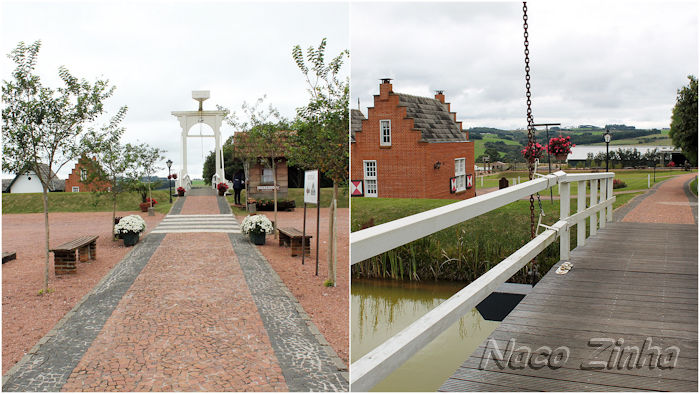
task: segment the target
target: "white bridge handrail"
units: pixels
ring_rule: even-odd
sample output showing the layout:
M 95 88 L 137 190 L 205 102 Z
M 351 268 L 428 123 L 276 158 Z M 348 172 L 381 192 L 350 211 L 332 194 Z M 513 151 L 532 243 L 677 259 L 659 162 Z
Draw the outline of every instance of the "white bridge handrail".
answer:
M 495 209 L 558 184 L 560 193 L 560 219 L 511 255 L 444 302 L 352 364 L 350 382 L 352 391 L 368 391 L 473 308 L 559 237 L 560 241 L 560 260 L 569 260 L 569 237 L 571 227 L 577 224 L 578 246 L 585 243 L 585 219 L 591 217 L 591 235 L 595 234 L 597 227 L 596 215 L 600 212 L 600 228 L 605 227 L 605 222 L 612 221 L 612 204 L 615 200 L 612 191 L 614 173 L 608 172 L 602 173 L 570 174 L 560 171 L 518 185 L 355 232 L 350 234 L 351 264 L 356 263 Z M 578 200 L 577 213 L 569 216 L 570 200 L 570 182 L 578 182 Z M 590 207 L 586 208 L 586 181 L 590 181 Z M 600 198 L 598 198 L 598 186 L 600 182 Z

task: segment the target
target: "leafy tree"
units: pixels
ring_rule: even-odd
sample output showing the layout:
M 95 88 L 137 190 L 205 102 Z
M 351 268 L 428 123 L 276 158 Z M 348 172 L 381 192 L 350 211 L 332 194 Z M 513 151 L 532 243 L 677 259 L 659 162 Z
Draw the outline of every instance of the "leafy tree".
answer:
M 289 157 L 291 164 L 308 169 L 318 169 L 333 181 L 333 197 L 330 205 L 329 222 L 329 280 L 335 284 L 336 280 L 337 252 L 337 243 L 335 231 L 338 187 L 347 183 L 348 176 L 349 124 L 349 78 L 341 76 L 341 71 L 344 61 L 349 58 L 349 50 L 343 50 L 329 62 L 325 60 L 326 38 L 323 38 L 317 48 L 310 46 L 306 51 L 306 57 L 298 44 L 292 50 L 293 58 L 306 80 L 310 99 L 307 105 L 297 109 L 297 132 L 291 139 Z
M 239 130 L 233 137 L 233 149 L 234 157 L 247 164 L 248 169 L 253 164 L 258 163 L 267 168 L 271 169 L 273 177 L 274 225 L 274 235 L 278 236 L 276 229 L 277 223 L 277 201 L 278 201 L 276 168 L 278 163 L 287 156 L 287 141 L 290 135 L 288 123 L 271 104 L 264 108 L 265 97 L 261 97 L 253 104 L 243 103 L 241 108 L 245 119 L 239 119 L 236 113 L 232 111 L 226 118 L 227 123 Z M 250 195 L 247 190 L 246 196 Z M 219 106 L 220 110 L 225 108 Z M 245 174 L 247 179 L 249 174 Z
M 687 76 L 690 81 L 687 87 L 685 86 L 677 91 L 677 100 L 672 113 L 672 120 L 669 134 L 674 144 L 682 149 L 688 159 L 693 165 L 697 165 L 698 143 L 698 79 L 692 75 Z
M 87 182 L 107 182 L 110 186 L 106 193 L 111 197 L 113 209 L 111 225 L 113 229 L 116 214 L 117 198 L 120 193 L 130 189 L 135 180 L 127 175 L 135 173 L 137 163 L 134 146 L 130 144 L 123 145 L 120 140 L 125 130 L 120 124 L 126 114 L 127 107 L 123 106 L 108 124 L 100 128 L 100 130 L 90 129 L 88 133 L 83 139 L 82 144 L 90 155 L 95 157 L 97 161 L 89 161 L 93 168 L 89 169 Z
M 211 151 L 205 159 L 203 166 L 203 176 L 205 184 L 211 185 L 211 179 L 215 173 L 215 156 L 214 151 Z M 224 164 L 224 174 L 226 179 L 233 179 L 233 177 L 238 170 L 243 168 L 243 164 L 241 160 L 232 159 L 234 160 L 226 160 Z M 232 138 L 230 138 L 222 145 L 223 155 L 226 158 L 233 158 L 234 156 Z
M 21 41 L 8 56 L 16 65 L 10 80 L 3 80 L 2 99 L 4 106 L 2 110 L 3 126 L 3 170 L 7 172 L 18 172 L 28 167 L 34 171 L 42 185 L 45 226 L 45 255 L 44 290 L 48 290 L 49 264 L 49 226 L 48 187 L 52 174 L 59 171 L 65 164 L 81 156 L 80 137 L 85 133 L 84 124 L 94 120 L 104 111 L 103 102 L 113 94 L 115 87 L 110 87 L 107 80 L 97 80 L 92 84 L 84 80 L 78 80 L 63 66 L 59 67 L 58 73 L 63 85 L 55 89 L 43 85 L 35 70 L 41 43 L 37 41 L 28 45 Z M 39 170 L 42 163 L 48 165 L 48 171 Z
M 147 183 L 148 193 L 151 209 L 153 206 L 151 188 L 152 181 L 151 176 L 157 171 L 164 168 L 156 163 L 165 159 L 162 155 L 164 151 L 158 148 L 152 147 L 145 143 L 137 145 L 127 145 L 136 166 L 135 166 L 132 174 L 132 178 L 140 179 L 145 175 L 147 178 Z

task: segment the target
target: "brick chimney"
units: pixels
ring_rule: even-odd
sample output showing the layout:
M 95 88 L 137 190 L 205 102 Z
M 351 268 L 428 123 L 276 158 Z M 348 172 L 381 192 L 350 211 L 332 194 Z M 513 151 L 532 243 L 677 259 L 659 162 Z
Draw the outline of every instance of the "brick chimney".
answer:
M 392 78 L 383 78 L 381 79 L 382 83 L 380 85 L 380 99 L 383 100 L 388 100 L 389 95 L 392 91 L 392 84 L 390 83 L 391 79 Z
M 443 90 L 436 90 L 435 99 L 436 99 L 442 103 L 445 103 L 445 99 L 444 92 Z

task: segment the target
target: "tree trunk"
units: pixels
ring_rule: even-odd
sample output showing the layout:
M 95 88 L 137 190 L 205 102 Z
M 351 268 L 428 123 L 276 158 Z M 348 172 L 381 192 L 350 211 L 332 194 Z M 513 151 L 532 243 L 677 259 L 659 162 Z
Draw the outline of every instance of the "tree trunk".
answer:
M 149 203 L 151 208 L 153 207 L 153 202 L 151 190 L 150 175 L 149 176 L 148 189 L 149 199 L 150 199 Z
M 49 228 L 48 201 L 48 188 L 46 184 L 42 184 L 43 190 L 43 201 L 45 221 L 45 258 L 44 281 L 44 291 L 48 291 L 49 271 L 50 259 L 50 255 L 49 248 L 50 250 L 49 241 L 50 237 Z
M 275 161 L 273 157 L 272 161 L 273 181 L 273 187 L 274 209 L 274 219 L 273 230 L 274 238 L 278 240 L 277 225 L 277 187 L 276 170 Z
M 328 280 L 332 282 L 334 287 L 336 284 L 337 248 L 336 233 L 335 229 L 336 225 L 337 195 L 338 188 L 336 182 L 334 180 L 333 189 L 333 195 L 329 212 L 329 242 L 328 265 Z M 320 187 L 319 192 L 320 194 Z
M 116 215 L 117 198 L 117 194 L 115 191 L 115 186 L 112 187 L 113 192 L 112 193 L 113 203 L 112 224 L 111 223 L 113 241 L 117 240 L 114 236 L 115 221 Z

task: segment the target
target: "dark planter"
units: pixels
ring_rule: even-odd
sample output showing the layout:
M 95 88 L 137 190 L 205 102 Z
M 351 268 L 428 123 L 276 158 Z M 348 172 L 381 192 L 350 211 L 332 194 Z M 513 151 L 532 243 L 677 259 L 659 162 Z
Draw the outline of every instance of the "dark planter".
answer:
M 250 240 L 256 245 L 264 245 L 266 240 L 266 234 L 264 233 L 254 233 L 250 232 L 249 235 Z
M 185 192 L 178 192 L 178 196 L 184 196 L 185 194 Z
M 142 212 L 148 212 L 148 207 L 149 209 L 150 205 L 149 203 L 142 203 L 139 205 Z
M 128 232 L 126 233 L 122 233 L 121 236 L 122 240 L 123 239 L 125 247 L 126 246 L 132 246 L 139 242 L 139 233 L 137 232 Z
M 220 196 L 224 196 L 224 195 L 226 191 L 227 190 L 218 189 L 218 195 Z
M 566 160 L 568 154 L 558 154 L 554 156 L 557 160 L 562 161 Z

